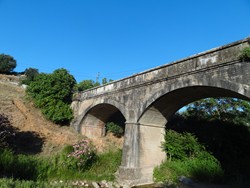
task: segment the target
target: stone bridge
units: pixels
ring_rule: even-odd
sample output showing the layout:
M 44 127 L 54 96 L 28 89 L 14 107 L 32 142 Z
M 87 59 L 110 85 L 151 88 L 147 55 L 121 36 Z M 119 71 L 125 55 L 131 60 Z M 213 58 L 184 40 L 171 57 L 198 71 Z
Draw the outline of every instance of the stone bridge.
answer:
M 75 118 L 72 122 L 72 126 L 80 133 L 89 137 L 100 137 L 105 135 L 105 124 L 110 121 L 116 122 L 125 128 L 122 162 L 118 172 L 120 180 L 132 182 L 132 184 L 148 183 L 152 182 L 153 168 L 158 165 L 165 159 L 165 155 L 161 149 L 161 142 L 164 141 L 164 131 L 169 118 L 182 107 L 196 100 L 209 97 L 234 97 L 250 101 L 250 63 L 239 61 L 239 55 L 244 48 L 250 46 L 250 37 L 242 40 L 220 47 L 165 65 L 98 87 L 76 94 L 72 106 L 75 114 Z

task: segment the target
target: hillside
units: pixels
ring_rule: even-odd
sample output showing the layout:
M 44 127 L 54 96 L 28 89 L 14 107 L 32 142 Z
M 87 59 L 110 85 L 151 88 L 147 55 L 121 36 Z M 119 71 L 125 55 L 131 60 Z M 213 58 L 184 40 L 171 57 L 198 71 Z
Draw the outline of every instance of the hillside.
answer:
M 72 128 L 65 126 L 61 127 L 51 122 L 44 118 L 39 109 L 35 108 L 32 102 L 28 100 L 25 96 L 25 90 L 22 86 L 18 85 L 19 78 L 15 76 L 8 76 L 0 74 L 0 114 L 5 114 L 8 118 L 13 126 L 19 129 L 22 136 L 18 140 L 20 143 L 19 147 L 27 153 L 32 153 L 44 155 L 50 155 L 56 152 L 66 145 L 68 144 L 72 144 L 84 137 L 80 135 Z M 107 137 L 94 139 L 92 140 L 98 151 L 102 152 L 103 151 L 110 147 L 121 148 L 123 143 L 123 138 L 117 138 L 110 134 L 106 136 Z
M 14 76 L 10 76 L 0 75 L 0 113 L 6 115 L 10 121 L 13 126 L 19 129 L 25 136 L 19 141 L 23 141 L 23 144 L 27 151 L 32 153 L 32 147 L 35 151 L 39 151 L 43 154 L 50 154 L 56 151 L 67 144 L 72 144 L 79 140 L 81 136 L 75 132 L 72 128 L 64 126 L 65 127 L 60 127 L 45 119 L 42 115 L 40 111 L 33 106 L 32 102 L 28 101 L 25 97 L 25 89 L 17 85 L 18 79 Z M 41 147 L 40 149 L 37 147 Z

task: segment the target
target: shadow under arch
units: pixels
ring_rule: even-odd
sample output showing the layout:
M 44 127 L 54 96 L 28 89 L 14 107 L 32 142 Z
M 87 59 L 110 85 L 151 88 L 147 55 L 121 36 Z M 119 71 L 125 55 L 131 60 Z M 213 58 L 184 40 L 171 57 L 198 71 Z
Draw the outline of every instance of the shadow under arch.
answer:
M 108 122 L 113 122 L 117 124 L 123 128 L 124 130 L 126 120 L 124 116 L 120 110 L 116 107 L 110 104 L 106 103 L 102 103 L 91 107 L 88 110 L 85 114 L 80 124 L 80 133 L 90 138 L 98 137 L 102 137 L 106 135 L 105 124 Z
M 165 94 L 163 94 L 146 107 L 145 107 L 144 111 L 140 117 L 138 123 L 140 126 L 140 155 L 139 162 L 141 168 L 153 167 L 160 164 L 166 158 L 165 154 L 160 147 L 162 142 L 164 141 L 165 127 L 170 117 L 181 108 L 192 102 L 205 98 L 222 97 L 226 97 L 237 98 L 245 100 L 250 101 L 250 98 L 234 91 L 222 88 L 217 87 L 203 86 L 191 86 L 174 90 Z

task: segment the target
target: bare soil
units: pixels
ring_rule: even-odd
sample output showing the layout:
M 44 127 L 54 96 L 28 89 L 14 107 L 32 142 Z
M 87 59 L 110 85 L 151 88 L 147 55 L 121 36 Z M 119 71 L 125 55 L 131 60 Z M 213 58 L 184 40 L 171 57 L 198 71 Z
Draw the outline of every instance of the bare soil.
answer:
M 25 96 L 25 89 L 21 86 L 17 84 L 19 80 L 16 76 L 10 76 L 0 75 L 0 114 L 5 114 L 8 118 L 13 126 L 19 129 L 24 135 L 20 141 L 23 141 L 24 148 L 28 148 L 28 152 L 34 153 L 38 153 L 42 155 L 50 155 L 58 151 L 66 145 L 72 144 L 78 141 L 84 137 L 77 133 L 72 127 L 66 126 L 61 127 L 61 126 L 55 124 L 44 118 L 39 109 L 35 108 L 34 104 Z M 98 151 L 102 152 L 108 148 L 115 147 L 121 148 L 123 143 L 123 138 L 116 138 L 112 135 L 108 135 L 103 138 L 93 139 L 93 143 L 96 147 Z

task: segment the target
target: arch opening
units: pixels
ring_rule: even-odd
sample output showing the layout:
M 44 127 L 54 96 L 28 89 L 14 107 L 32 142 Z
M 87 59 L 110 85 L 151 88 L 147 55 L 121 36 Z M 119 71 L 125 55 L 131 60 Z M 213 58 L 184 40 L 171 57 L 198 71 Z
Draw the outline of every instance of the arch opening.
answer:
M 202 86 L 197 86 L 193 87 L 189 87 L 175 90 L 164 95 L 160 97 L 147 107 L 145 111 L 139 120 L 140 128 L 140 135 L 143 139 L 140 149 L 142 153 L 140 160 L 140 162 L 142 168 L 145 164 L 155 166 L 160 164 L 166 158 L 166 154 L 161 150 L 161 143 L 164 142 L 165 128 L 177 129 L 173 124 L 173 122 L 178 124 L 177 127 L 183 131 L 188 131 L 188 129 L 183 130 L 183 127 L 180 128 L 180 122 L 175 122 L 177 121 L 173 117 L 176 112 L 183 107 L 195 101 L 206 98 L 212 98 L 223 97 L 236 98 L 248 101 L 250 101 L 249 98 L 233 91 L 221 88 Z M 216 127 L 221 130 L 219 132 L 215 126 L 210 126 L 206 122 L 203 128 L 204 134 L 207 134 L 207 136 L 198 135 L 198 140 L 210 140 L 217 139 L 218 140 L 225 137 L 224 142 L 228 141 L 234 137 L 240 134 L 245 138 L 245 142 L 240 143 L 242 147 L 246 146 L 246 141 L 250 143 L 250 135 L 249 128 L 243 127 L 240 128 L 236 126 L 232 127 L 227 123 L 223 124 L 222 127 L 225 128 L 226 124 L 228 125 L 228 130 Z M 233 160 L 231 159 L 224 159 L 222 158 L 234 154 L 229 152 L 227 154 L 223 154 L 223 156 L 217 155 L 218 161 L 226 160 L 222 166 L 226 171 L 226 173 L 232 171 L 233 167 L 227 165 Z M 152 133 L 152 127 L 155 127 L 154 130 L 161 130 L 155 135 L 148 135 L 149 129 Z M 242 155 L 245 161 L 249 160 L 250 152 L 250 148 L 248 155 Z M 218 154 L 221 150 L 218 145 L 216 146 L 209 146 L 214 147 Z M 189 132 L 192 129 L 196 136 L 200 130 L 194 131 L 195 127 L 189 128 Z M 154 146 L 147 147 L 147 145 L 150 145 L 151 139 L 153 140 Z M 242 153 L 244 149 L 241 147 L 241 151 L 235 150 L 239 153 Z M 239 162 L 239 156 L 234 156 L 235 160 L 237 159 Z M 153 152 L 150 152 L 150 147 L 154 147 Z M 150 158 L 154 160 L 150 163 L 147 162 Z M 205 122 L 197 121 L 195 122 L 200 124 Z M 234 143 L 239 143 L 237 139 L 236 138 Z M 250 173 L 245 171 L 247 177 Z M 189 124 L 194 124 L 190 120 Z M 214 123 L 218 123 L 218 119 Z M 229 145 L 223 147 L 229 147 L 230 143 Z M 183 125 L 183 119 L 181 123 Z M 230 152 L 230 149 L 226 150 Z M 216 152 L 215 150 L 210 152 Z M 215 139 L 216 134 L 217 135 L 216 139 Z M 156 137 L 152 139 L 153 136 Z M 250 170 L 249 166 L 248 171 Z M 162 136 L 158 135 L 162 134 Z
M 126 120 L 124 116 L 119 109 L 112 105 L 106 103 L 102 103 L 95 106 L 90 109 L 86 114 L 81 123 L 81 128 L 80 133 L 90 138 L 99 137 L 104 137 L 106 134 L 106 123 L 111 122 L 113 122 L 124 130 L 125 126 L 125 122 Z
M 141 141 L 140 146 L 140 167 L 149 166 L 153 167 L 160 164 L 166 159 L 166 154 L 162 151 L 161 144 L 164 141 L 165 129 L 168 125 L 168 121 L 170 121 L 171 117 L 180 109 L 190 103 L 201 99 L 211 97 L 209 98 L 222 97 L 228 97 L 237 98 L 245 100 L 250 101 L 249 98 L 233 91 L 221 88 L 204 86 L 192 86 L 194 87 L 189 87 L 178 89 L 163 95 L 155 100 L 152 104 L 149 105 L 141 116 L 139 120 Z

